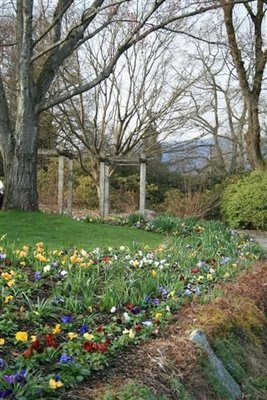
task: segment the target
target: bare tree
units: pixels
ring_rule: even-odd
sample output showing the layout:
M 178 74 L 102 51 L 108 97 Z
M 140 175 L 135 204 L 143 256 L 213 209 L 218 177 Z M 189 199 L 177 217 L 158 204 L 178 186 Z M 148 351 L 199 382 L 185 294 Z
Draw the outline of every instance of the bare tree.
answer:
M 54 109 L 54 114 L 60 136 L 78 151 L 82 167 L 86 173 L 90 175 L 97 188 L 99 176 L 99 160 L 105 154 L 112 159 L 124 157 L 138 157 L 141 150 L 151 157 L 158 150 L 159 144 L 176 131 L 180 121 L 178 112 L 182 105 L 182 96 L 192 83 L 190 72 L 184 72 L 183 79 L 177 79 L 177 74 L 172 65 L 173 55 L 168 49 L 173 39 L 172 35 L 160 34 L 159 32 L 136 44 L 124 54 L 109 77 L 88 94 L 81 94 L 78 101 L 72 99 Z M 97 49 L 87 46 L 87 52 L 82 55 L 83 61 L 87 65 L 93 66 L 96 74 L 103 68 L 106 53 L 104 49 L 107 42 L 112 50 L 114 38 L 118 33 L 113 30 L 108 37 L 104 35 Z M 67 87 L 69 81 L 76 78 L 80 83 L 83 79 L 82 74 L 81 60 L 77 57 L 75 65 L 75 73 L 71 72 L 68 81 L 64 78 L 64 82 Z M 112 174 L 114 169 L 110 169 Z
M 245 2 L 242 7 L 246 12 L 246 20 L 247 24 L 251 30 L 251 39 L 250 43 L 253 49 L 253 53 L 248 55 L 253 59 L 253 69 L 252 74 L 247 67 L 246 58 L 246 52 L 247 48 L 239 38 L 244 32 L 239 33 L 237 26 L 238 21 L 235 20 L 234 10 L 240 11 L 241 6 L 237 6 L 233 0 L 220 0 L 223 7 L 225 25 L 227 34 L 230 51 L 234 62 L 245 101 L 248 115 L 248 128 L 246 136 L 247 154 L 252 168 L 266 168 L 266 163 L 261 152 L 261 129 L 259 115 L 259 102 L 262 89 L 264 73 L 267 60 L 267 51 L 263 31 L 264 21 L 266 24 L 266 18 L 267 4 L 266 0 L 258 0 L 252 3 L 256 4 L 249 4 L 249 2 Z M 246 29 L 241 25 L 241 29 Z M 252 65 L 249 62 L 248 66 Z
M 151 33 L 166 26 L 172 27 L 177 21 L 198 15 L 221 6 L 220 4 L 203 0 L 182 0 L 175 2 L 167 0 L 93 0 L 86 2 L 81 2 L 74 0 L 58 0 L 51 5 L 48 0 L 17 0 L 15 8 L 12 3 L 9 17 L 13 17 L 15 34 L 11 41 L 3 42 L 2 46 L 15 45 L 16 80 L 15 96 L 16 100 L 16 112 L 11 113 L 7 85 L 2 67 L 0 74 L 0 148 L 3 159 L 6 190 L 4 204 L 4 208 L 15 208 L 31 210 L 37 209 L 38 204 L 36 172 L 39 118 L 42 112 L 73 97 L 93 88 L 109 76 L 118 60 L 125 51 Z M 104 67 L 97 75 L 93 75 L 89 81 L 78 86 L 68 87 L 66 91 L 51 98 L 48 94 L 52 83 L 57 80 L 59 71 L 61 67 L 71 55 L 87 41 L 93 41 L 98 36 L 112 23 L 119 23 L 124 24 L 126 28 L 125 35 L 116 45 L 111 55 L 107 57 Z M 42 20 L 46 20 L 46 24 L 39 29 Z

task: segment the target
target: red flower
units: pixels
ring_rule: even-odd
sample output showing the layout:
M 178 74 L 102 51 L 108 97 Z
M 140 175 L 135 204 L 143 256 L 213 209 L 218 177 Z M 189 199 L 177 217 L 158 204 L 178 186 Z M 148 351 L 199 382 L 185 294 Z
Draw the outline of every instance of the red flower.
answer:
M 136 324 L 134 327 L 134 328 L 136 332 L 140 332 L 142 328 L 143 327 L 139 324 Z
M 194 268 L 190 271 L 193 273 L 198 273 L 202 271 L 198 268 Z
M 129 304 L 127 304 L 126 307 L 129 311 L 133 310 L 135 307 L 135 305 L 131 303 Z
M 26 358 L 26 359 L 31 357 L 32 353 L 32 350 L 30 346 L 29 348 L 25 350 L 23 354 L 24 358 Z
M 103 325 L 100 325 L 99 327 L 98 325 L 97 332 L 102 333 L 100 332 L 104 332 L 104 328 Z
M 110 257 L 106 256 L 104 257 L 103 257 L 102 261 L 105 263 L 109 263 L 110 259 Z
M 106 352 L 107 350 L 107 345 L 104 343 L 100 343 L 98 347 L 98 351 L 101 352 Z
M 84 350 L 88 352 L 91 352 L 92 350 L 92 342 L 87 342 L 89 341 L 85 342 L 84 342 L 82 347 L 83 347 Z
M 47 347 L 51 347 L 55 349 L 57 349 L 59 347 L 59 343 L 56 341 L 53 334 L 47 334 L 45 338 L 45 346 Z

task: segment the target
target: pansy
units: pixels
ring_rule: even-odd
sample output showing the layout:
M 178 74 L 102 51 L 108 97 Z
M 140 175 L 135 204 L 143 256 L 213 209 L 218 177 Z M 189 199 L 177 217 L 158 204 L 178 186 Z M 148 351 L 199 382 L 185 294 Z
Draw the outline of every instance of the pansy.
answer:
M 23 384 L 26 379 L 27 373 L 28 372 L 24 369 L 15 374 L 9 375 L 3 375 L 3 379 L 8 383 L 11 384 L 18 383 Z
M 1 252 L 0 255 L 0 262 L 3 262 L 6 258 L 6 254 Z
M 46 347 L 51 347 L 55 349 L 57 349 L 59 346 L 59 344 L 55 339 L 53 334 L 47 334 L 45 338 L 45 343 Z
M 5 399 L 10 398 L 11 394 L 12 396 L 12 391 L 10 390 L 1 390 L 0 388 L 0 399 Z
M 19 331 L 17 332 L 15 337 L 17 341 L 19 341 L 26 342 L 28 339 L 28 333 L 24 331 Z
M 153 301 L 154 305 L 159 306 L 160 304 L 160 300 L 157 298 L 156 297 Z
M 128 313 L 126 311 L 125 313 L 124 311 L 123 316 L 125 320 L 126 321 L 130 321 L 131 318 L 130 317 Z
M 79 334 L 84 334 L 88 332 L 89 330 L 89 329 L 88 325 L 84 324 L 80 327 L 79 332 L 81 333 Z
M 74 357 L 72 356 L 70 356 L 66 354 L 62 354 L 60 357 L 59 362 L 61 364 L 74 362 Z
M 40 253 L 37 253 L 35 257 L 38 261 L 43 262 L 47 262 L 48 260 L 44 255 L 39 252 Z
M 65 323 L 72 323 L 73 321 L 73 317 L 70 315 L 64 315 L 60 317 L 62 322 Z
M 123 334 L 126 335 L 126 333 L 129 337 L 129 338 L 133 339 L 135 336 L 135 331 L 134 333 L 133 329 L 127 330 L 129 329 L 124 329 Z
M 61 332 L 61 325 L 60 324 L 56 324 L 54 329 L 52 331 L 53 334 L 57 334 Z
M 13 275 L 12 273 L 4 272 L 3 271 L 1 275 L 5 280 L 9 280 L 12 279 Z
M 85 339 L 90 341 L 94 339 L 94 335 L 87 332 L 86 331 L 83 335 L 83 336 Z
M 3 346 L 5 343 L 5 339 L 4 338 L 0 338 L 0 346 Z
M 45 272 L 49 272 L 51 269 L 51 265 L 47 264 L 49 265 L 44 266 L 43 271 Z
M 5 362 L 1 357 L 0 359 L 0 369 L 3 369 L 5 366 Z
M 42 277 L 41 272 L 36 272 L 34 275 L 34 279 L 35 281 L 39 281 L 41 278 Z
M 7 284 L 10 288 L 11 287 L 15 284 L 15 279 L 12 279 L 8 281 Z
M 162 313 L 159 312 L 155 314 L 155 318 L 156 320 L 160 320 L 162 317 Z
M 151 327 L 153 325 L 152 321 L 144 321 L 142 324 L 146 327 Z
M 76 338 L 77 338 L 78 334 L 73 332 L 68 332 L 68 334 L 67 334 L 69 339 L 72 340 Z
M 14 297 L 12 295 L 8 295 L 7 297 L 6 295 L 4 302 L 6 304 L 10 302 L 8 301 L 11 301 Z
M 60 381 L 59 377 L 57 376 L 54 377 L 56 378 L 50 378 L 49 383 L 49 387 L 52 389 L 58 389 L 64 386 L 64 383 Z
M 110 311 L 111 313 L 115 313 L 116 312 L 116 308 L 117 307 L 113 306 Z

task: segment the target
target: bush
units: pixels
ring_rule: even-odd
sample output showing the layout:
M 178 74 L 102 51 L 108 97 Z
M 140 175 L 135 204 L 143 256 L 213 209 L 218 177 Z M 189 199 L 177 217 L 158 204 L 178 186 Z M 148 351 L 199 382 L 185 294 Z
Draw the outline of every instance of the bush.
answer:
M 166 212 L 179 217 L 185 217 L 189 216 L 201 218 L 214 218 L 218 217 L 218 212 L 220 196 L 220 191 L 216 189 L 217 190 L 206 190 L 202 192 L 198 192 L 190 191 L 183 193 L 177 189 L 172 189 L 167 191 L 165 195 L 165 199 L 158 209 L 162 212 Z
M 77 176 L 74 188 L 74 192 L 73 195 L 74 199 L 74 203 L 76 206 L 83 207 L 91 208 L 93 209 L 98 207 L 98 200 L 97 191 L 94 184 L 93 184 L 92 180 L 89 176 L 79 175 L 81 176 Z
M 226 221 L 231 227 L 242 228 L 246 228 L 267 229 L 267 171 L 254 171 L 247 176 L 243 177 L 233 184 L 228 185 L 223 193 L 221 206 L 223 215 Z

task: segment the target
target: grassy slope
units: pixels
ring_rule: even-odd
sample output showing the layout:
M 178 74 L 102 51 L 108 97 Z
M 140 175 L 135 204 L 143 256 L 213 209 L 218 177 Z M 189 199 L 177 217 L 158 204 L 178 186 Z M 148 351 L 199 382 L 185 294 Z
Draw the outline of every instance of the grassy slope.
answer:
M 50 248 L 75 247 L 85 247 L 88 249 L 107 246 L 116 247 L 123 245 L 130 245 L 134 242 L 145 244 L 154 247 L 158 245 L 163 240 L 161 235 L 142 231 L 136 229 L 124 227 L 118 227 L 106 225 L 100 225 L 84 223 L 76 221 L 68 217 L 64 217 L 46 214 L 39 212 L 0 211 L 0 236 L 7 233 L 8 242 L 17 242 L 21 245 L 33 245 L 41 240 Z

